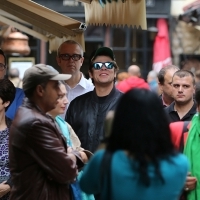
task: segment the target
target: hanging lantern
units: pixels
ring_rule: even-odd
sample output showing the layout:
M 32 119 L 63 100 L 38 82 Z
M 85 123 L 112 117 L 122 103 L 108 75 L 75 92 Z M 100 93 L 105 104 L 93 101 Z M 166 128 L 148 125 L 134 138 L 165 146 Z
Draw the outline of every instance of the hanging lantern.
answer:
M 1 46 L 2 50 L 7 54 L 16 55 L 29 55 L 30 53 L 30 48 L 28 44 L 28 40 L 29 40 L 28 36 L 25 35 L 20 32 L 16 31 L 15 32 L 11 32 L 7 37 L 3 38 Z

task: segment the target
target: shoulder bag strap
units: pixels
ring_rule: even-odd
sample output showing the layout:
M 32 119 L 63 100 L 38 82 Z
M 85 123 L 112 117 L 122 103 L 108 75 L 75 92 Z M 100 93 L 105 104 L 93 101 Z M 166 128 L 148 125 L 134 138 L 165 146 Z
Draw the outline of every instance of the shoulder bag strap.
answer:
M 183 152 L 184 146 L 184 133 L 188 132 L 188 123 L 189 125 L 190 121 L 184 121 L 183 126 L 183 127 L 181 135 L 180 142 L 179 151 L 182 152 Z
M 111 187 L 112 189 L 111 184 L 111 166 L 112 156 L 112 152 L 108 151 L 105 151 L 102 161 L 101 166 L 101 172 L 100 170 L 101 176 L 101 184 L 102 190 L 100 191 L 103 191 L 103 185 L 104 187 L 106 182 L 107 186 L 106 189 L 107 194 L 105 198 L 101 195 L 101 200 L 111 200 L 112 194 Z

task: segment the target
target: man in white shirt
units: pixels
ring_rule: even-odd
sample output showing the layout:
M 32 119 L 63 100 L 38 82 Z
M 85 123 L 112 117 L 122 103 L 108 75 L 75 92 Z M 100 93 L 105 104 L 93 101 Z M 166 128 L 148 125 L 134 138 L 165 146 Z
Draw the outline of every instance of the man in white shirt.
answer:
M 76 41 L 70 40 L 66 40 L 68 41 L 63 42 L 58 49 L 57 54 L 57 58 L 56 56 L 57 63 L 60 67 L 63 74 L 71 74 L 72 76 L 71 78 L 66 81 L 67 97 L 69 101 L 69 103 L 76 97 L 93 90 L 94 89 L 94 85 L 90 81 L 86 79 L 80 70 L 84 60 L 83 54 L 83 50 L 80 44 L 79 45 Z M 61 116 L 64 118 L 66 112 Z

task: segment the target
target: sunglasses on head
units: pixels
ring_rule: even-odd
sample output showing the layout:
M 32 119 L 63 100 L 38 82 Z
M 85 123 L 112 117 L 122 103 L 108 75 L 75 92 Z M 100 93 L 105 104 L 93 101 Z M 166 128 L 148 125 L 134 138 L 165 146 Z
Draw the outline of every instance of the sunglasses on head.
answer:
M 116 66 L 115 65 L 113 62 L 103 62 L 105 63 L 101 62 L 95 62 L 97 63 L 93 63 L 93 67 L 95 70 L 99 70 L 100 69 L 104 66 L 108 69 L 111 69 Z

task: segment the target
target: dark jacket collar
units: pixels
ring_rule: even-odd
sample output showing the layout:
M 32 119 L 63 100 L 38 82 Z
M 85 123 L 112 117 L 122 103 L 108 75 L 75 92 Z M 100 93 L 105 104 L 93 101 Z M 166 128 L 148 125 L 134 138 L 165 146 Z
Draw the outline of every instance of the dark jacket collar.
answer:
M 115 88 L 115 87 L 114 85 L 110 93 L 106 96 L 105 101 L 106 103 L 112 101 L 115 97 L 117 94 L 122 94 L 120 91 Z M 97 96 L 95 88 L 94 89 L 92 93 L 92 98 L 95 102 L 100 103 L 99 101 L 99 97 Z
M 195 100 L 194 103 L 190 110 L 187 112 L 191 115 L 192 115 L 196 114 L 196 110 L 197 106 Z M 168 107 L 168 109 L 169 113 L 173 112 L 177 112 L 174 110 L 175 102 L 172 102 Z

